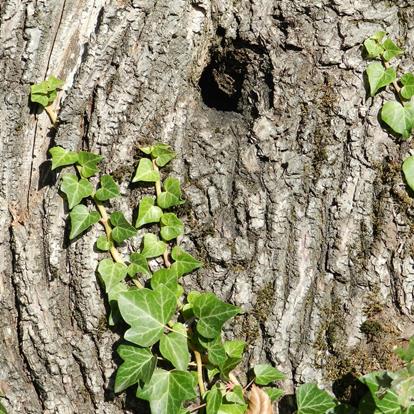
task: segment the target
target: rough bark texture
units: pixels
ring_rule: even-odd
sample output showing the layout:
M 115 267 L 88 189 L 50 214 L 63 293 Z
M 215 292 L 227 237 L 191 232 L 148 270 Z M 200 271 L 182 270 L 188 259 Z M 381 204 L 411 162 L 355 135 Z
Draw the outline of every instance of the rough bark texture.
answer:
M 114 173 L 126 194 L 140 144 L 157 141 L 170 143 L 179 154 L 171 171 L 181 179 L 189 203 L 183 212 L 188 229 L 182 244 L 205 262 L 205 269 L 185 279 L 186 286 L 213 291 L 247 311 L 228 328 L 228 334 L 247 339 L 250 363 L 268 359 L 288 374 L 284 386 L 289 394 L 298 382 L 315 380 L 346 396 L 349 373 L 394 365 L 389 349 L 413 333 L 414 285 L 412 224 L 413 207 L 401 177 L 399 164 L 410 148 L 384 132 L 376 119 L 382 98 L 367 99 L 362 75 L 366 64 L 361 55 L 361 42 L 376 30 L 385 29 L 402 42 L 408 51 L 402 67 L 413 70 L 414 10 L 409 1 L 345 0 L 5 0 L 0 2 L 0 125 L 1 129 L 0 208 L 0 378 L 8 396 L 5 402 L 11 413 L 103 413 L 142 412 L 129 397 L 113 395 L 114 345 L 119 336 L 107 328 L 105 302 L 95 274 L 99 254 L 93 248 L 99 228 L 68 244 L 65 203 L 57 190 L 58 175 L 51 173 L 46 151 L 52 145 L 96 151 L 107 157 L 102 170 Z M 34 114 L 28 103 L 29 85 L 53 74 L 66 81 L 60 97 L 59 128 L 51 133 L 46 113 Z M 132 214 L 142 189 L 134 188 L 131 196 L 117 203 Z M 281 404 L 280 412 L 289 412 L 288 404 Z

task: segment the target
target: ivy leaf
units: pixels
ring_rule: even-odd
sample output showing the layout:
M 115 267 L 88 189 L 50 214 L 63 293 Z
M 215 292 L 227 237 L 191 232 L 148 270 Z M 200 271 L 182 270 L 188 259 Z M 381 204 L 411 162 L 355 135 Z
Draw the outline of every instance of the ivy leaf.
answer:
M 405 140 L 410 137 L 411 131 L 414 126 L 414 104 L 410 102 L 405 104 L 402 106 L 399 102 L 393 101 L 389 101 L 384 104 L 381 111 L 381 119 L 390 126 L 393 131 L 397 133 L 402 135 Z
M 221 392 L 215 383 L 207 393 L 206 396 L 206 414 L 217 414 L 220 407 L 222 403 L 222 396 Z
M 413 336 L 409 338 L 409 343 L 407 348 L 397 348 L 394 352 L 404 361 L 408 363 L 414 361 L 414 336 Z M 412 179 L 414 180 L 414 157 L 410 157 L 404 161 L 403 168 L 404 170 L 404 165 L 407 160 L 411 158 L 411 170 L 413 175 Z M 411 188 L 411 183 L 410 186 Z
M 222 404 L 219 409 L 218 413 L 216 414 L 244 414 L 246 413 L 247 405 L 231 404 Z
M 80 151 L 78 161 L 80 165 L 79 171 L 82 177 L 87 178 L 92 176 L 99 172 L 97 165 L 103 158 L 102 156 L 92 153 L 84 151 Z
M 52 75 L 51 76 L 50 75 L 46 81 L 48 91 L 55 91 L 63 86 L 64 82 L 64 81 L 59 79 Z
M 221 367 L 222 373 L 226 378 L 229 372 L 233 370 L 241 361 L 243 357 L 243 354 L 246 343 L 240 340 L 234 340 L 232 341 L 225 341 L 223 345 L 225 350 L 228 357 L 225 362 Z
M 333 398 L 325 391 L 318 388 L 317 385 L 309 383 L 301 385 L 297 390 L 296 395 L 297 404 L 298 408 L 297 414 L 319 414 L 324 413 L 336 405 Z
M 171 255 L 174 262 L 171 266 L 171 270 L 176 274 L 177 278 L 181 277 L 185 274 L 189 273 L 196 269 L 201 267 L 202 263 L 189 254 L 179 247 L 175 246 L 172 250 Z
M 151 233 L 148 233 L 144 235 L 143 242 L 144 247 L 141 253 L 145 258 L 152 258 L 160 256 L 166 251 L 167 247 L 167 245 L 162 241 L 160 241 L 156 235 Z
M 100 235 L 102 236 L 99 236 L 96 242 L 96 246 L 99 250 L 103 251 L 107 251 L 110 249 L 111 245 L 111 244 L 105 235 Z
M 124 338 L 129 341 L 141 346 L 145 347 L 153 345 L 161 338 L 165 326 L 171 318 L 176 308 L 177 301 L 173 293 L 165 286 L 161 285 L 156 290 L 142 289 L 129 291 L 121 294 L 118 299 L 118 304 L 122 317 L 132 327 L 125 334 Z
M 239 385 L 235 385 L 232 391 L 226 394 L 225 398 L 227 402 L 231 402 L 242 405 L 246 403 L 245 402 L 243 395 L 243 390 L 241 386 Z M 259 413 L 262 414 L 264 413 Z
M 139 205 L 139 210 L 136 225 L 137 229 L 145 224 L 159 222 L 163 214 L 163 212 L 160 207 L 154 205 L 155 203 L 154 199 L 150 196 L 146 196 L 142 198 L 142 199 Z
M 170 268 L 162 268 L 158 270 L 152 275 L 151 281 L 150 281 L 152 289 L 157 289 L 158 286 L 163 285 L 167 286 L 172 292 L 176 292 L 177 290 L 177 284 L 178 286 L 177 278 L 174 272 L 172 272 Z
M 412 407 L 410 408 L 414 409 L 414 370 L 414 366 L 406 366 L 408 367 L 399 370 L 394 373 L 394 377 L 391 386 L 392 391 L 398 396 L 399 405 L 405 408 Z
M 113 326 L 121 320 L 121 316 L 119 311 L 118 302 L 117 302 L 120 294 L 131 290 L 125 282 L 126 281 L 121 281 L 121 282 L 112 287 L 112 288 L 108 293 L 108 300 L 111 310 L 108 319 L 109 326 Z
M 69 214 L 71 223 L 71 229 L 69 237 L 71 240 L 73 239 L 86 230 L 91 226 L 99 221 L 100 217 L 99 213 L 95 211 L 89 212 L 88 208 L 84 205 L 76 205 L 73 209 Z
M 276 401 L 286 394 L 285 393 L 282 389 L 276 388 L 271 387 L 273 388 L 268 387 L 270 388 L 263 388 L 263 389 L 269 396 L 272 402 Z
M 177 370 L 169 371 L 161 369 L 156 369 L 153 374 L 149 383 L 146 383 L 143 388 L 137 390 L 137 397 L 149 401 L 152 413 L 163 414 L 179 414 L 184 401 L 192 399 L 196 397 L 195 389 L 196 383 L 196 379 L 191 373 Z
M 135 384 L 140 380 L 147 382 L 150 380 L 155 368 L 157 360 L 156 358 L 149 349 L 144 349 L 131 345 L 122 344 L 117 348 L 117 352 L 124 361 L 119 367 L 116 373 L 115 386 L 115 393 L 118 393 Z
M 92 195 L 93 191 L 93 188 L 90 182 L 86 179 L 82 178 L 78 181 L 76 175 L 72 174 L 65 174 L 62 178 L 62 183 L 60 187 L 62 191 L 66 194 L 68 202 L 69 209 L 71 209 L 78 204 L 85 198 Z
M 127 268 L 124 264 L 115 262 L 111 259 L 104 259 L 99 262 L 98 271 L 105 285 L 106 293 L 110 292 L 114 287 L 116 285 L 126 277 L 127 273 Z
M 125 240 L 131 237 L 135 236 L 137 231 L 125 218 L 122 212 L 115 212 L 110 215 L 110 222 L 114 227 L 111 234 L 114 241 L 120 244 Z
M 387 38 L 382 45 L 385 51 L 384 50 L 383 56 L 385 61 L 389 61 L 395 57 L 403 53 L 403 49 L 402 51 L 391 39 Z
M 135 175 L 132 180 L 133 184 L 135 182 L 141 181 L 148 182 L 156 182 L 160 180 L 160 176 L 159 172 L 154 170 L 151 160 L 147 158 L 142 158 L 139 162 Z
M 173 332 L 171 332 L 162 336 L 160 340 L 160 351 L 163 357 L 172 363 L 175 368 L 179 370 L 186 371 L 191 358 L 188 348 L 187 335 L 187 331 L 185 325 L 180 323 L 176 323 L 172 326 Z
M 161 236 L 164 240 L 169 241 L 176 238 L 181 235 L 184 231 L 184 226 L 181 220 L 173 213 L 164 213 L 161 218 L 161 231 L 160 229 Z
M 120 192 L 118 186 L 111 175 L 103 175 L 100 179 L 101 188 L 99 188 L 96 192 L 95 196 L 97 200 L 102 201 L 106 201 L 112 198 L 119 196 Z
M 128 275 L 132 277 L 139 273 L 141 273 L 145 275 L 150 275 L 150 271 L 148 265 L 147 260 L 142 254 L 138 253 L 132 253 L 130 256 L 130 264 L 128 267 Z
M 282 380 L 285 378 L 285 375 L 275 368 L 268 364 L 259 364 L 254 367 L 255 379 L 255 383 L 259 385 L 267 385 L 272 382 Z
M 403 163 L 402 166 L 403 173 L 409 187 L 414 191 L 414 156 L 409 156 L 411 157 L 406 158 Z M 397 349 L 397 354 L 399 355 Z M 414 355 L 414 350 L 413 352 L 413 357 Z M 410 342 L 411 344 L 411 340 L 410 338 Z
M 151 153 L 156 163 L 159 167 L 163 167 L 164 166 L 173 159 L 176 155 L 169 145 L 165 144 L 158 144 L 154 146 L 153 147 Z
M 381 44 L 380 42 L 381 42 L 386 33 L 384 32 L 377 32 L 372 36 L 366 40 L 365 39 L 364 45 L 367 52 L 369 58 L 374 58 L 378 57 L 383 53 L 384 49 Z
M 185 201 L 181 199 L 181 192 L 180 183 L 178 179 L 172 177 L 168 177 L 163 184 L 164 191 L 157 197 L 157 205 L 163 209 L 167 209 L 171 207 L 180 205 L 184 203 Z
M 63 85 L 63 81 L 51 75 L 48 79 L 37 84 L 31 85 L 31 94 L 30 98 L 32 102 L 40 103 L 44 107 L 48 106 L 53 102 L 57 95 L 57 89 Z
M 198 318 L 197 327 L 196 327 L 199 334 L 207 338 L 214 338 L 218 336 L 224 323 L 229 319 L 241 312 L 239 308 L 233 305 L 221 301 L 212 293 L 202 293 L 194 300 L 193 309 L 194 315 Z
M 404 85 L 401 90 L 401 96 L 406 99 L 409 100 L 414 96 L 414 75 L 410 73 L 406 73 L 400 78 L 400 82 Z
M 51 169 L 53 170 L 59 167 L 64 166 L 75 164 L 78 160 L 78 154 L 77 152 L 67 151 L 61 147 L 57 146 L 50 149 L 49 152 L 51 154 L 52 158 L 52 167 Z
M 373 62 L 367 67 L 366 71 L 368 78 L 370 89 L 371 96 L 374 96 L 377 91 L 381 88 L 386 86 L 392 83 L 396 78 L 396 73 L 393 68 L 389 68 L 385 69 L 381 63 L 377 62 Z
M 361 400 L 360 406 L 360 410 L 362 410 L 366 407 L 375 406 L 380 413 L 395 414 L 401 414 L 401 407 L 398 400 L 398 397 L 393 390 L 389 389 L 392 379 L 387 371 L 381 371 L 377 372 L 372 372 L 359 378 L 359 380 L 369 388 L 370 393 Z
M 199 336 L 199 341 L 202 346 L 207 350 L 208 360 L 210 364 L 217 366 L 221 369 L 227 359 L 227 355 L 221 339 L 222 338 L 218 337 L 212 340 L 206 340 L 200 337 Z

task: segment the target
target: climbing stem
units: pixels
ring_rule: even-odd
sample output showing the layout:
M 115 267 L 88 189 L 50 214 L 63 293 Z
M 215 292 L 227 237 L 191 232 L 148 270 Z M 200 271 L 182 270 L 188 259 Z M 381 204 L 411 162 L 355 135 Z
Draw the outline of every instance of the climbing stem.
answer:
M 401 88 L 398 84 L 397 80 L 394 80 L 392 83 L 393 86 L 397 95 L 398 100 L 402 103 L 403 103 L 401 96 Z M 383 64 L 386 69 L 388 69 L 390 66 L 389 62 L 383 60 Z
M 200 353 L 196 350 L 194 350 L 194 355 L 196 360 L 197 368 L 197 373 L 198 383 L 200 391 L 201 396 L 204 397 L 205 392 L 206 392 L 204 384 L 202 369 L 202 361 Z
M 57 115 L 55 111 L 52 107 L 53 106 L 46 106 L 44 108 L 48 115 L 52 124 L 54 125 L 56 123 L 57 119 Z

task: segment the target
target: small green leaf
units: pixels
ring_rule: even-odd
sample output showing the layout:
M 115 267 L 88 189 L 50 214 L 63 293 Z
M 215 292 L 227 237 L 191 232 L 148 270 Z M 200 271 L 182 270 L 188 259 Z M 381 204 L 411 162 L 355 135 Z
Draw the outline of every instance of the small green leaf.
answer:
M 212 340 L 206 340 L 199 337 L 199 341 L 202 346 L 207 350 L 208 361 L 213 365 L 218 366 L 221 370 L 223 366 L 227 359 L 227 355 L 221 339 L 222 338 L 218 337 Z
M 225 398 L 227 402 L 230 402 L 242 405 L 246 404 L 243 395 L 243 390 L 241 386 L 239 385 L 235 385 L 232 391 L 226 394 Z
M 161 231 L 160 229 L 161 236 L 164 240 L 169 241 L 174 239 L 183 234 L 184 226 L 181 220 L 173 213 L 164 213 L 161 218 Z
M 401 96 L 406 99 L 409 100 L 414 96 L 414 75 L 410 73 L 406 73 L 400 78 L 400 82 L 404 85 L 401 90 Z
M 187 337 L 187 331 L 185 325 L 180 323 L 176 323 L 172 326 L 173 332 L 171 332 L 162 336 L 160 340 L 160 351 L 163 357 L 172 363 L 175 368 L 184 371 L 186 371 L 191 358 L 188 348 Z
M 185 201 L 181 199 L 181 192 L 180 183 L 178 179 L 172 177 L 168 177 L 163 184 L 164 191 L 157 197 L 157 205 L 163 209 L 167 209 L 171 207 L 180 205 L 184 203 Z
M 50 149 L 49 152 L 51 154 L 52 158 L 52 170 L 53 170 L 59 167 L 64 166 L 75 164 L 78 160 L 78 153 L 70 151 L 67 151 L 61 147 L 57 146 Z
M 267 393 L 271 400 L 273 402 L 278 400 L 285 395 L 285 393 L 282 389 L 276 388 L 271 387 L 273 388 L 268 387 L 270 388 L 263 388 L 263 390 Z
M 393 379 L 391 385 L 391 389 L 398 397 L 398 401 L 400 406 L 405 408 L 412 407 L 414 410 L 414 365 L 407 365 L 407 367 L 401 369 L 393 373 Z
M 51 76 L 50 75 L 46 81 L 48 92 L 55 91 L 61 88 L 62 85 L 63 87 L 64 81 L 59 79 L 52 75 Z
M 45 95 L 46 95 L 46 98 L 49 91 L 48 86 L 48 85 L 46 81 L 39 82 L 41 83 L 31 85 L 31 94 L 34 95 L 38 94 Z
M 232 341 L 225 341 L 223 345 L 225 350 L 228 357 L 225 362 L 221 367 L 222 375 L 227 376 L 230 371 L 237 367 L 242 360 L 243 356 L 244 349 L 246 344 L 244 341 L 238 340 L 234 340 Z
M 245 413 L 247 409 L 247 405 L 231 404 L 222 404 L 219 409 L 219 410 L 217 414 L 243 414 Z
M 412 336 L 409 340 L 408 346 L 405 348 L 397 348 L 394 352 L 404 361 L 408 363 L 414 361 L 414 336 Z M 412 176 L 411 178 L 413 181 L 413 187 L 414 185 L 414 157 L 410 157 L 404 161 L 403 168 L 404 171 L 404 165 L 407 160 L 411 159 L 410 164 L 411 162 L 411 172 Z M 409 184 L 411 188 L 411 184 L 409 183 Z M 408 178 L 407 181 L 408 183 Z
M 167 286 L 172 292 L 176 292 L 178 281 L 177 283 L 177 278 L 174 272 L 172 272 L 170 268 L 162 268 L 154 272 L 154 273 L 151 279 L 151 285 L 152 289 L 156 289 L 158 286 L 163 285 Z
M 112 176 L 108 175 L 103 175 L 100 179 L 101 188 L 99 188 L 96 192 L 95 196 L 97 200 L 102 201 L 106 201 L 112 198 L 118 197 L 120 193 L 118 185 L 117 185 Z
M 183 402 L 192 399 L 196 397 L 195 389 L 196 383 L 196 379 L 191 373 L 177 370 L 169 371 L 161 369 L 156 369 L 153 374 L 149 383 L 146 383 L 143 388 L 137 390 L 137 397 L 149 401 L 152 414 L 179 414 L 181 410 Z
M 167 247 L 167 245 L 162 241 L 160 241 L 156 235 L 151 233 L 148 233 L 144 235 L 143 242 L 144 247 L 141 253 L 144 257 L 148 258 L 152 258 L 160 256 L 166 251 Z
M 370 38 L 379 42 L 381 42 L 386 34 L 387 33 L 383 31 L 379 31 L 377 32 L 373 35 Z
M 99 250 L 103 251 L 107 251 L 110 249 L 111 245 L 111 243 L 110 243 L 105 235 L 100 235 L 102 236 L 99 236 L 96 242 L 96 246 Z
M 139 150 L 146 154 L 149 155 L 150 155 L 153 149 L 153 146 L 150 146 L 146 147 L 142 147 L 138 148 L 141 149 Z
M 115 385 L 115 393 L 118 393 L 135 384 L 140 380 L 147 382 L 150 380 L 155 368 L 157 359 L 156 358 L 149 349 L 144 349 L 131 345 L 122 344 L 117 348 L 117 352 L 124 361 L 119 367 L 116 374 Z
M 44 107 L 48 106 L 49 104 L 49 100 L 48 96 L 43 94 L 37 93 L 33 93 L 33 89 L 32 91 L 31 96 L 31 102 L 34 103 L 38 103 Z
M 160 339 L 163 334 L 164 328 L 174 313 L 177 303 L 175 295 L 165 286 L 161 285 L 155 290 L 150 290 L 145 288 L 121 293 L 118 299 L 118 304 L 122 317 L 131 327 L 124 335 L 125 339 L 138 345 L 146 347 L 154 344 Z
M 105 285 L 106 293 L 110 292 L 114 287 L 116 285 L 126 277 L 127 273 L 127 268 L 124 264 L 115 262 L 111 259 L 104 259 L 99 262 L 98 271 Z
M 383 43 L 382 45 L 385 50 L 383 54 L 383 55 L 385 61 L 389 61 L 395 57 L 403 53 L 403 49 L 402 51 L 391 39 L 387 38 Z
M 114 227 L 111 234 L 114 241 L 120 244 L 125 240 L 136 235 L 137 231 L 125 218 L 122 212 L 118 212 L 111 213 L 110 220 L 111 223 Z
M 402 106 L 399 102 L 393 101 L 389 101 L 384 104 L 381 111 L 381 119 L 395 132 L 402 135 L 404 139 L 408 139 L 414 126 L 414 104 L 410 102 L 405 104 Z
M 78 181 L 76 175 L 72 174 L 65 174 L 62 178 L 62 182 L 60 187 L 62 191 L 66 194 L 68 202 L 69 209 L 71 209 L 78 204 L 85 198 L 92 195 L 93 191 L 93 188 L 90 182 L 86 179 L 82 178 Z
M 119 295 L 130 290 L 124 280 L 112 287 L 112 288 L 108 293 L 108 300 L 111 310 L 108 318 L 108 322 L 111 327 L 115 325 L 122 319 L 120 313 L 117 301 L 118 301 Z M 137 288 L 130 288 L 135 289 Z
M 241 312 L 239 308 L 221 301 L 212 293 L 202 293 L 194 300 L 193 309 L 194 314 L 198 319 L 196 330 L 203 336 L 207 338 L 214 338 L 218 336 L 224 323 L 229 319 Z
M 212 386 L 212 388 L 207 392 L 206 397 L 206 414 L 217 414 L 220 407 L 222 403 L 222 396 L 221 392 L 217 386 L 216 384 Z
M 148 196 L 144 196 L 139 205 L 139 210 L 136 225 L 137 229 L 145 224 L 159 222 L 163 214 L 163 212 L 160 207 L 154 205 L 156 201 L 152 197 Z
M 285 379 L 285 375 L 275 368 L 268 364 L 259 364 L 254 367 L 255 379 L 255 383 L 259 385 L 267 385 L 272 382 L 281 380 Z
M 69 238 L 72 240 L 80 234 L 85 231 L 91 226 L 99 221 L 100 217 L 99 213 L 95 211 L 89 212 L 88 208 L 84 205 L 76 205 L 73 209 L 69 214 L 71 223 L 71 229 Z
M 31 85 L 31 94 L 30 98 L 32 102 L 40 103 L 44 107 L 49 106 L 55 99 L 57 95 L 57 89 L 61 87 L 64 82 L 60 80 L 53 76 L 50 76 L 48 79 L 37 84 Z
M 145 182 L 155 182 L 160 180 L 160 176 L 159 172 L 154 170 L 151 160 L 147 158 L 142 158 L 139 162 L 135 175 L 133 178 L 132 182 L 144 181 Z
M 175 273 L 178 278 L 186 274 L 191 272 L 196 269 L 201 267 L 202 263 L 189 254 L 179 247 L 175 246 L 172 250 L 171 255 L 174 262 L 171 266 L 171 270 Z
M 158 145 L 153 146 L 151 153 L 156 162 L 159 167 L 163 167 L 164 166 L 173 159 L 176 155 L 169 145 L 163 144 L 156 144 Z
M 79 157 L 78 162 L 80 165 L 79 171 L 83 178 L 88 178 L 96 174 L 99 170 L 96 165 L 104 158 L 102 156 L 92 153 L 84 151 L 79 151 Z
M 381 63 L 377 62 L 373 62 L 367 67 L 366 71 L 368 78 L 370 89 L 371 96 L 374 96 L 377 91 L 381 88 L 386 86 L 392 83 L 396 78 L 396 73 L 393 68 L 389 68 L 385 69 Z
M 378 57 L 382 54 L 384 50 L 381 44 L 377 41 L 371 38 L 365 40 L 364 45 L 367 52 L 369 58 L 374 58 Z
M 336 405 L 334 399 L 325 391 L 318 388 L 316 384 L 309 384 L 311 383 L 302 385 L 297 389 L 296 396 L 297 403 L 298 409 L 297 414 L 320 414 L 324 413 Z
M 130 264 L 128 267 L 128 274 L 132 277 L 139 273 L 141 273 L 147 276 L 150 275 L 150 271 L 148 265 L 147 260 L 142 254 L 138 253 L 132 253 L 130 256 Z

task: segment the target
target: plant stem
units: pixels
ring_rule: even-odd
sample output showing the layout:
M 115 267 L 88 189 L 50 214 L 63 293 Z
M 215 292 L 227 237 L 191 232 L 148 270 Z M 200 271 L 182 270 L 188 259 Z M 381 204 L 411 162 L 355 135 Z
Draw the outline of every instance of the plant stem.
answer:
M 56 123 L 57 119 L 57 115 L 52 106 L 46 106 L 44 108 L 48 115 L 50 119 L 52 124 L 54 125 Z
M 201 404 L 190 409 L 190 413 L 198 411 L 199 409 L 204 407 L 208 404 L 204 403 L 202 404 Z
M 100 202 L 93 198 L 98 211 L 101 216 L 101 222 L 105 230 L 106 236 L 111 245 L 110 250 L 111 255 L 115 262 L 125 265 L 125 263 L 121 255 L 114 245 L 112 241 L 111 232 L 112 234 L 112 229 L 109 223 L 109 218 L 105 208 Z M 138 280 L 134 278 L 133 281 L 138 288 L 145 288 Z
M 206 392 L 203 379 L 202 366 L 202 362 L 200 353 L 198 351 L 194 350 L 194 353 L 197 365 L 197 373 L 198 383 L 200 391 L 201 396 L 204 397 L 205 392 Z
M 401 96 L 401 89 L 399 85 L 398 84 L 397 80 L 394 80 L 392 83 L 393 86 L 397 94 L 397 97 L 400 102 L 403 103 Z M 391 66 L 390 65 L 388 62 L 384 61 L 383 60 L 383 64 L 386 69 L 387 69 Z

